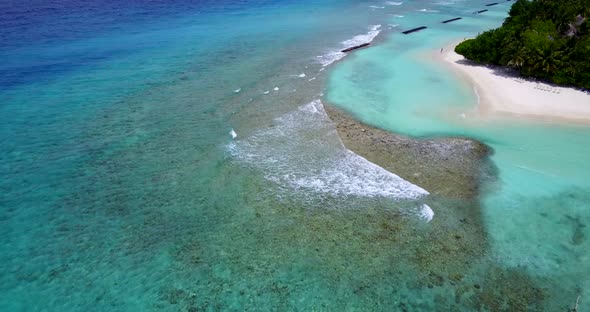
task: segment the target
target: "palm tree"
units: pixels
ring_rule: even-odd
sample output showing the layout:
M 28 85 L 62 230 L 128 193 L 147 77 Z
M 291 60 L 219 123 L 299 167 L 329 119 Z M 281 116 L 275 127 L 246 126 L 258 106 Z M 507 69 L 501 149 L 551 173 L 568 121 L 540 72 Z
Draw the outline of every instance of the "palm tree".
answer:
M 547 74 L 556 71 L 558 67 L 561 63 L 561 59 L 562 51 L 553 51 L 546 49 L 545 50 L 537 49 L 538 54 L 537 63 L 535 67 L 536 69 L 540 69 Z
M 524 58 L 518 54 L 515 54 L 512 59 L 508 62 L 508 66 L 519 68 L 524 65 Z
M 529 53 L 529 51 L 526 47 L 522 46 L 517 51 L 512 57 L 510 61 L 508 63 L 509 66 L 513 66 L 514 67 L 519 68 L 523 66 Z

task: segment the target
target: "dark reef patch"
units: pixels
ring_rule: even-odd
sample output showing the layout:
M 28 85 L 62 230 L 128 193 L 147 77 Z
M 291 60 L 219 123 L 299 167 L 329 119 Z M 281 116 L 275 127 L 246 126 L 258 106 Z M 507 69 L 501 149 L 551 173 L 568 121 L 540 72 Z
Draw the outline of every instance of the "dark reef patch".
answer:
M 478 197 L 480 184 L 495 179 L 497 170 L 487 157 L 492 151 L 486 145 L 470 139 L 458 138 L 416 139 L 375 128 L 357 121 L 344 112 L 330 105 L 325 105 L 326 111 L 334 122 L 345 146 L 360 155 L 407 180 L 428 190 L 431 194 L 470 201 Z

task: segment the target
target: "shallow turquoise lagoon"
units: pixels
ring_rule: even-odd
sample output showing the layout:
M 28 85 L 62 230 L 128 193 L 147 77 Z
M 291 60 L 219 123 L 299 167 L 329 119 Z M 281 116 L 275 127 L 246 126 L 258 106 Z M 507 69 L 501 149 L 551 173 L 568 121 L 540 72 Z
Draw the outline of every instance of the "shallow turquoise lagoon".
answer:
M 590 234 L 588 200 L 590 195 L 589 130 L 587 126 L 532 121 L 518 118 L 488 120 L 480 117 L 474 108 L 477 103 L 477 93 L 454 72 L 436 62 L 441 47 L 474 35 L 483 30 L 500 25 L 508 4 L 491 7 L 492 12 L 469 16 L 450 24 L 437 23 L 452 15 L 436 14 L 427 19 L 422 15 L 405 16 L 404 27 L 426 25 L 430 28 L 410 35 L 392 34 L 379 46 L 361 52 L 337 66 L 330 77 L 327 99 L 367 123 L 392 131 L 418 137 L 445 136 L 459 136 L 477 139 L 493 148 L 491 159 L 498 170 L 497 181 L 485 183 L 483 193 L 480 198 L 485 226 L 492 248 L 491 255 L 500 265 L 511 268 L 522 268 L 536 277 L 558 280 L 562 288 L 554 293 L 554 297 L 567 294 L 575 301 L 577 294 L 587 298 L 589 291 L 588 281 L 581 277 L 589 274 L 590 244 L 587 238 Z

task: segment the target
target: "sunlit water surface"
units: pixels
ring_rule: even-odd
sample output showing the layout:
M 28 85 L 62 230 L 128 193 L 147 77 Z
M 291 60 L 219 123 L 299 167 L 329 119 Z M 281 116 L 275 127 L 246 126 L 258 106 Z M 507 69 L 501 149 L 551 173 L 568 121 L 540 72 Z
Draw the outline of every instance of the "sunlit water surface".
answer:
M 485 183 L 481 197 L 483 219 L 494 259 L 504 267 L 521 269 L 540 279 L 554 279 L 566 292 L 550 290 L 554 300 L 570 301 L 575 304 L 577 296 L 588 297 L 590 283 L 583 277 L 590 273 L 589 234 L 590 210 L 588 204 L 590 197 L 590 166 L 588 162 L 590 150 L 589 127 L 581 125 L 530 121 L 523 118 L 488 118 L 480 114 L 476 108 L 478 94 L 463 79 L 436 60 L 441 48 L 501 24 L 510 2 L 484 8 L 491 10 L 479 15 L 469 15 L 456 22 L 444 24 L 438 22 L 455 17 L 453 10 L 440 10 L 435 6 L 426 6 L 441 12 L 431 12 L 428 18 L 416 11 L 405 15 L 399 22 L 405 29 L 424 25 L 430 28 L 410 35 L 392 34 L 378 47 L 363 51 L 337 66 L 330 78 L 328 92 L 329 101 L 344 109 L 363 121 L 391 131 L 418 137 L 441 136 L 459 136 L 477 139 L 493 148 L 491 159 L 498 170 L 497 182 Z
M 443 68 L 438 68 L 420 56 L 443 43 L 499 24 L 509 4 L 494 7 L 489 13 L 443 27 L 434 25 L 447 16 L 468 16 L 484 2 L 381 1 L 177 1 L 117 2 L 8 1 L 0 4 L 0 175 L 0 283 L 0 311 L 239 310 L 467 310 L 494 306 L 496 298 L 515 293 L 512 305 L 549 298 L 562 308 L 588 287 L 576 276 L 588 271 L 585 197 L 584 129 L 514 123 L 470 126 L 453 116 L 440 117 L 450 104 L 458 112 L 473 106 L 473 93 Z M 470 210 L 466 214 L 483 217 L 486 225 L 461 223 L 451 208 L 473 206 L 454 199 L 429 200 L 427 191 L 345 149 L 320 102 L 325 91 L 328 99 L 363 120 L 391 130 L 418 136 L 451 134 L 476 137 L 495 148 L 493 160 L 500 170 L 499 185 L 490 185 L 482 212 Z M 344 59 L 339 49 L 374 39 L 376 46 Z M 398 31 L 422 24 L 433 26 L 429 31 L 404 37 Z M 563 292 L 531 290 L 532 285 L 562 285 Z M 536 277 L 553 279 L 543 284 Z

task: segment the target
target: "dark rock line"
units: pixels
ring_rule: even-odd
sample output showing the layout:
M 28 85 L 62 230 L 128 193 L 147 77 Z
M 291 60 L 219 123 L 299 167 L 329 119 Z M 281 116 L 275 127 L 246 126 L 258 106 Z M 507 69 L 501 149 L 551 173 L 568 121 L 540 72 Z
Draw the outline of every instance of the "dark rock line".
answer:
M 463 19 L 460 17 L 456 17 L 458 18 L 455 18 L 443 21 L 442 23 L 447 23 Z
M 422 30 L 427 28 L 426 26 L 422 26 L 420 27 L 419 27 L 408 30 L 401 32 L 404 34 L 408 34 Z M 366 43 L 358 46 L 353 47 L 342 50 L 341 52 L 347 52 L 360 48 L 364 47 L 369 45 L 371 43 Z M 445 24 L 456 21 L 462 19 L 462 17 L 458 17 L 447 20 L 440 22 Z M 478 14 L 489 11 L 487 10 L 489 9 L 483 9 L 485 10 L 481 10 L 474 12 L 474 14 Z M 500 3 L 496 2 L 495 3 L 491 3 L 484 5 L 487 6 L 492 6 L 497 5 Z M 506 2 L 509 2 L 513 0 L 511 0 L 506 0 Z
M 408 34 L 422 30 L 427 28 L 426 26 L 422 26 L 420 27 L 419 27 L 405 31 L 401 32 L 404 34 Z
M 364 43 L 356 46 L 350 47 L 342 50 L 340 51 L 345 53 L 348 52 L 365 47 L 370 45 L 370 43 Z

